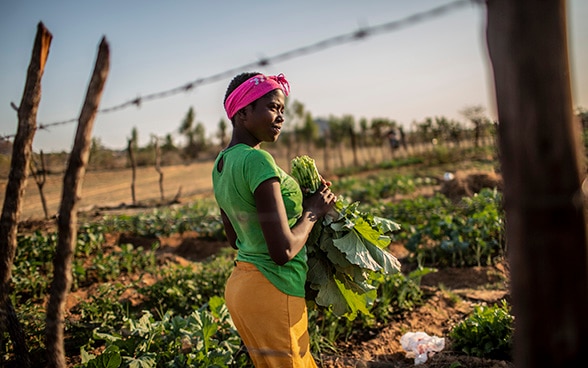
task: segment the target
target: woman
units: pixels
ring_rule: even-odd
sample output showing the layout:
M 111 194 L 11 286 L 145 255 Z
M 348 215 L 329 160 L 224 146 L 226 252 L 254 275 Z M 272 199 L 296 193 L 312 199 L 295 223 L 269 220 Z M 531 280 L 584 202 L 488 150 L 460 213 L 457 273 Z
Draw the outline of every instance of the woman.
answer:
M 283 75 L 267 76 L 260 73 L 244 73 L 238 75 L 230 82 L 225 95 L 224 106 L 233 127 L 232 138 L 228 145 L 217 157 L 212 173 L 214 193 L 219 206 L 227 237 L 231 245 L 238 250 L 235 268 L 226 284 L 225 297 L 227 306 L 237 329 L 256 367 L 317 367 L 309 349 L 308 321 L 305 298 L 305 285 L 307 268 L 305 243 L 314 224 L 328 212 L 335 202 L 335 197 L 326 181 L 316 193 L 304 199 L 298 183 L 276 164 L 271 154 L 259 147 L 262 142 L 276 142 L 284 123 L 285 98 L 289 93 L 289 84 Z

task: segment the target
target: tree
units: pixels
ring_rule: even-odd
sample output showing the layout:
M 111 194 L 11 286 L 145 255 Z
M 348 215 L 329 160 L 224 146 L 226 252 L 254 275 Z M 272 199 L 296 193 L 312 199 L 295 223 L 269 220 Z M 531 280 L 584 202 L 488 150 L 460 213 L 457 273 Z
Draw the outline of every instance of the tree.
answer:
M 197 158 L 201 152 L 203 152 L 207 148 L 206 132 L 205 128 L 203 124 L 199 122 L 196 125 L 193 132 L 193 145 L 190 150 L 193 158 Z
M 174 144 L 172 135 L 168 133 L 169 134 L 166 134 L 164 139 L 164 143 L 161 148 L 164 152 L 174 151 L 178 148 Z
M 312 151 L 311 145 L 318 139 L 319 135 L 319 128 L 312 116 L 310 112 L 306 112 L 304 119 L 304 124 L 301 129 L 302 135 L 307 147 L 307 151 L 310 152 Z
M 417 122 L 415 123 L 416 127 L 416 132 L 417 138 L 420 142 L 425 143 L 431 143 L 434 136 L 433 129 L 433 120 L 429 117 L 424 120 L 424 121 L 419 123 Z
M 139 137 L 138 130 L 136 127 L 133 127 L 131 131 L 131 141 L 133 145 L 133 149 L 136 151 L 138 150 L 139 146 L 138 141 Z
M 330 139 L 333 144 L 332 147 L 336 148 L 337 150 L 339 161 L 339 167 L 345 167 L 345 162 L 343 154 L 343 142 L 345 138 L 348 134 L 348 130 L 344 126 L 340 118 L 333 116 L 329 116 L 328 123 L 330 135 Z
M 374 141 L 382 150 L 387 150 L 382 152 L 387 152 L 388 150 L 383 144 L 387 136 L 389 131 L 394 128 L 396 123 L 391 121 L 387 118 L 373 118 L 371 121 L 371 125 L 372 137 Z
M 489 122 L 486 116 L 484 107 L 479 105 L 465 107 L 460 113 L 474 125 L 474 143 L 475 147 L 479 147 L 479 141 L 481 137 L 483 129 L 485 124 Z
M 350 142 L 352 149 L 354 166 L 359 166 L 357 151 L 357 140 L 355 130 L 355 118 L 351 115 L 344 115 L 341 120 L 341 125 L 343 130 L 349 136 Z
M 225 119 L 221 118 L 218 124 L 218 129 L 217 136 L 219 139 L 220 143 L 220 147 L 223 148 L 227 145 L 228 141 L 228 132 L 227 134 L 228 125 Z
M 185 136 L 187 140 L 187 143 L 185 147 L 185 151 L 190 158 L 191 156 L 189 150 L 193 147 L 194 143 L 194 134 L 193 127 L 195 120 L 195 113 L 193 107 L 190 107 L 183 120 L 182 119 L 181 125 L 179 129 L 179 133 Z
M 576 115 L 578 118 L 581 126 L 583 130 L 586 129 L 588 129 L 588 110 L 582 107 L 578 107 L 576 110 Z
M 294 134 L 295 154 L 297 156 L 301 155 L 300 149 L 301 143 L 305 141 L 305 132 L 303 127 L 305 114 L 305 106 L 301 102 L 294 100 L 290 105 L 287 100 L 287 105 L 285 109 L 286 120 L 288 123 L 288 125 L 293 127 Z
M 365 148 L 367 148 L 368 159 L 369 161 L 373 161 L 373 154 L 371 148 L 372 144 L 372 140 L 369 137 L 369 130 L 367 118 L 363 117 L 359 120 L 360 132 L 361 132 L 360 139 L 360 147 Z

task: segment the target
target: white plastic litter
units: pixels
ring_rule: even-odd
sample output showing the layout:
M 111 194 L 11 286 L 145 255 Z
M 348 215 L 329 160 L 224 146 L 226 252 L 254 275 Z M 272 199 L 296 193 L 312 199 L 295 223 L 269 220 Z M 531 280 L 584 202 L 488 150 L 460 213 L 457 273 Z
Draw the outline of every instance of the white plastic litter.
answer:
M 429 357 L 444 349 L 445 341 L 446 339 L 434 336 L 430 336 L 424 332 L 408 332 L 401 337 L 400 342 L 404 350 L 407 351 L 407 356 L 412 357 L 414 354 L 415 366 L 426 362 Z
M 449 172 L 445 172 L 444 175 L 444 180 L 447 181 L 453 180 L 455 176 L 454 175 L 453 173 Z

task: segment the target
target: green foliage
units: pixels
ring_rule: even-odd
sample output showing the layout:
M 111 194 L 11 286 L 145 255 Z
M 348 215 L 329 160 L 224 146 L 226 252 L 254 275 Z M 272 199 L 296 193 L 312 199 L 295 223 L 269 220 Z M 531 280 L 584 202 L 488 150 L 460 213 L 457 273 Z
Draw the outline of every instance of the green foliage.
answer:
M 291 160 L 291 174 L 297 181 L 300 187 L 303 188 L 308 189 L 310 193 L 315 193 L 322 183 L 315 161 L 309 156 L 304 155 L 296 157 Z
M 215 202 L 203 200 L 190 205 L 133 216 L 112 216 L 98 223 L 83 225 L 79 228 L 73 264 L 73 290 L 99 283 L 86 298 L 70 311 L 72 318 L 66 319 L 68 352 L 86 346 L 82 356 L 87 367 L 144 366 L 149 364 L 173 367 L 202 366 L 209 364 L 237 367 L 250 366 L 247 354 L 239 350 L 240 342 L 234 329 L 220 310 L 225 283 L 233 267 L 234 251 L 229 249 L 208 260 L 185 267 L 174 265 L 156 266 L 154 248 L 146 249 L 125 243 L 115 247 L 106 245 L 105 233 L 125 233 L 131 236 L 146 236 L 154 238 L 154 247 L 158 246 L 157 237 L 190 231 L 206 239 L 226 239 Z M 392 261 L 368 249 L 384 251 L 391 240 L 404 244 L 411 252 L 410 258 L 422 266 L 468 265 L 489 264 L 505 252 L 501 195 L 495 191 L 485 190 L 456 204 L 439 194 L 429 198 L 420 197 L 395 203 L 380 200 L 395 193 L 410 194 L 417 186 L 432 184 L 411 176 L 386 175 L 369 177 L 369 184 L 353 179 L 337 180 L 338 192 L 352 193 L 354 202 L 345 201 L 345 215 L 330 223 L 331 239 L 321 250 L 330 262 L 342 267 L 349 277 L 332 278 L 338 291 L 352 292 L 367 298 L 353 300 L 355 320 L 340 316 L 340 311 L 309 304 L 309 327 L 313 354 L 336 353 L 338 344 L 377 329 L 423 302 L 419 279 L 433 269 L 420 267 L 406 276 L 399 272 L 386 275 L 379 267 L 389 267 Z M 29 340 L 29 347 L 40 355 L 44 346 L 44 310 L 38 307 L 46 296 L 51 278 L 53 256 L 57 242 L 57 234 L 37 232 L 19 236 L 13 272 L 14 293 L 11 297 Z M 146 284 L 141 282 L 141 274 L 152 274 L 157 282 Z M 104 344 L 108 346 L 101 355 L 94 357 L 89 353 Z M 310 237 L 320 240 L 326 230 L 317 228 Z M 190 331 L 182 333 L 173 326 L 185 326 Z M 207 345 L 197 340 L 211 334 Z M 121 275 L 138 276 L 121 282 Z M 129 295 L 138 296 L 132 305 Z M 198 338 L 194 326 L 201 326 Z M 216 357 L 222 362 L 204 361 Z M 357 249 L 358 239 L 364 249 Z M 366 269 L 370 278 L 363 279 Z M 362 263 L 365 269 L 352 265 Z M 177 347 L 189 340 L 190 344 Z M 402 226 L 397 230 L 396 221 Z
M 384 216 L 394 217 L 406 231 L 399 234 L 398 241 L 405 241 L 405 246 L 420 265 L 426 264 L 436 266 L 470 266 L 491 265 L 499 257 L 504 257 L 506 250 L 506 246 L 504 238 L 504 215 L 502 207 L 501 193 L 495 190 L 484 189 L 473 197 L 464 197 L 460 203 L 454 204 L 441 194 L 428 198 L 423 197 L 412 200 L 404 200 L 399 203 L 386 205 L 382 210 Z
M 144 307 L 152 310 L 171 311 L 182 314 L 189 313 L 203 305 L 211 298 L 223 296 L 224 287 L 233 267 L 233 256 L 218 256 L 207 262 L 202 263 L 198 271 L 189 266 L 178 266 L 159 269 L 159 281 L 151 286 L 142 287 L 138 291 L 148 299 L 144 303 Z
M 324 219 L 316 224 L 307 242 L 308 267 L 306 287 L 306 298 L 321 307 L 327 308 L 336 315 L 354 319 L 359 312 L 370 316 L 370 308 L 376 296 L 377 282 L 379 274 L 393 274 L 400 271 L 400 264 L 394 256 L 384 249 L 390 244 L 390 233 L 399 230 L 399 225 L 388 219 L 376 217 L 368 213 L 363 213 L 358 210 L 359 203 L 349 203 L 344 197 L 339 197 L 332 210 Z M 300 156 L 291 160 L 292 174 L 302 188 L 309 188 L 311 193 L 317 189 L 321 182 L 320 177 L 314 160 L 308 156 Z
M 156 320 L 152 314 L 145 311 L 139 319 L 126 319 L 121 329 L 106 332 L 94 331 L 94 341 L 103 341 L 106 347 L 103 353 L 97 357 L 88 353 L 82 348 L 82 367 L 153 367 L 157 366 L 176 367 L 228 367 L 236 363 L 235 356 L 240 348 L 241 342 L 222 299 L 214 298 L 210 303 L 186 316 L 175 316 L 171 313 L 165 313 L 160 320 Z
M 472 314 L 455 326 L 450 332 L 451 346 L 453 350 L 460 351 L 468 355 L 489 358 L 510 360 L 512 351 L 512 338 L 514 327 L 514 318 L 510 313 L 510 307 L 504 299 L 500 305 L 486 306 L 477 306 Z
M 128 290 L 132 289 L 134 285 L 126 286 L 120 283 L 103 283 L 98 286 L 95 291 L 84 300 L 82 300 L 70 311 L 80 319 L 74 324 L 74 328 L 78 326 L 85 330 L 90 326 L 120 325 L 123 319 L 130 314 L 129 308 L 130 304 L 127 300 L 121 300 L 122 295 Z
M 308 265 L 307 282 L 307 299 L 313 301 L 319 306 L 328 308 L 337 315 L 354 319 L 358 313 L 370 314 L 369 310 L 375 299 L 378 279 L 380 274 L 392 274 L 400 272 L 400 264 L 396 258 L 385 249 L 390 243 L 389 234 L 399 229 L 398 225 L 392 221 L 360 212 L 357 203 L 348 203 L 340 196 L 334 208 L 335 212 L 316 225 L 307 242 Z
M 417 188 L 436 184 L 436 180 L 429 177 L 415 177 L 407 175 L 392 174 L 390 175 L 372 175 L 359 179 L 355 177 L 344 177 L 338 180 L 333 184 L 331 189 L 335 192 L 342 193 L 353 201 L 358 201 L 365 205 L 373 206 L 381 202 L 382 198 L 392 198 L 397 195 L 403 195 L 413 193 Z
M 410 166 L 419 164 L 423 162 L 423 158 L 417 157 L 404 157 L 402 158 L 397 158 L 392 160 L 388 160 L 380 162 L 367 162 L 362 165 L 358 166 L 349 166 L 336 168 L 334 171 L 335 174 L 339 176 L 347 176 L 364 171 L 374 169 L 392 169 Z
M 316 354 L 338 354 L 337 344 L 350 339 L 368 331 L 379 327 L 405 312 L 423 303 L 423 292 L 420 288 L 420 280 L 425 275 L 436 270 L 424 268 L 414 270 L 407 275 L 396 273 L 389 275 L 380 275 L 377 284 L 376 297 L 370 310 L 370 314 L 360 314 L 353 320 L 336 314 L 331 310 L 323 308 L 315 308 L 315 304 L 309 301 L 309 327 L 311 350 Z
M 187 206 L 158 209 L 148 213 L 144 213 L 136 215 L 121 215 L 109 217 L 105 217 L 102 223 L 107 231 L 130 233 L 139 236 L 152 237 L 154 238 L 168 236 L 172 234 L 182 234 L 189 231 L 198 233 L 200 238 L 211 239 L 224 239 L 224 231 L 218 208 L 212 200 L 201 200 Z
M 430 268 L 417 268 L 406 275 L 399 273 L 391 275 L 383 275 L 378 288 L 378 296 L 371 310 L 374 320 L 365 324 L 384 323 L 391 320 L 394 316 L 406 311 L 412 310 L 423 302 L 423 292 L 420 287 L 420 282 L 423 276 L 437 270 Z

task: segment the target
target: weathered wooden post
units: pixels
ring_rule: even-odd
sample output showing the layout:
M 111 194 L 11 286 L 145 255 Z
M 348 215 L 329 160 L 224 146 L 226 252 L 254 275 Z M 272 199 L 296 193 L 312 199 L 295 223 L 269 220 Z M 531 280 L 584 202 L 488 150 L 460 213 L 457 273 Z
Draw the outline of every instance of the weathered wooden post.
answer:
M 588 259 L 586 221 L 582 184 L 586 171 L 582 164 L 584 156 L 580 142 L 579 127 L 573 123 L 566 29 L 566 9 L 564 0 L 537 1 L 533 0 L 489 0 L 487 4 L 487 43 L 494 74 L 499 123 L 499 145 L 504 184 L 504 199 L 515 325 L 514 357 L 516 368 L 539 367 L 578 367 L 587 365 L 585 353 L 588 349 Z
M 160 200 L 162 204 L 164 200 L 164 192 L 163 182 L 164 178 L 164 174 L 161 168 L 161 151 L 158 137 L 152 134 L 152 139 L 154 146 L 155 161 L 154 163 L 155 169 L 159 175 L 158 184 L 159 182 Z
M 34 158 L 31 161 L 31 173 L 37 185 L 44 213 L 44 218 L 47 219 L 49 218 L 47 203 L 44 191 L 44 186 L 46 182 L 46 168 L 44 155 L 41 149 L 39 157 L 40 162 L 38 165 Z
M 137 167 L 134 154 L 134 140 L 132 139 L 128 139 L 127 150 L 128 155 L 131 166 L 132 171 L 131 186 L 131 190 L 132 204 L 136 206 L 136 167 Z
M 53 263 L 54 267 L 54 275 L 51 285 L 51 292 L 47 308 L 46 331 L 48 367 L 53 368 L 66 368 L 63 338 L 65 307 L 66 297 L 72 282 L 72 260 L 77 240 L 77 204 L 81 196 L 81 190 L 86 167 L 88 163 L 93 125 L 109 70 L 109 47 L 104 37 L 100 44 L 94 70 L 79 118 L 78 126 L 72 150 L 64 177 L 62 197 L 58 220 L 58 243 Z
M 52 36 L 42 23 L 39 23 L 28 71 L 24 91 L 18 111 L 18 127 L 14 142 L 9 175 L 0 222 L 0 325 L 5 325 L 13 342 L 14 350 L 20 367 L 26 368 L 30 367 L 30 360 L 23 332 L 9 297 L 10 286 L 12 274 L 11 272 L 17 245 L 17 230 L 22 208 L 22 201 L 26 187 L 28 173 L 32 152 L 32 143 L 37 127 L 36 119 L 38 108 L 41 98 L 41 81 L 49 52 Z

